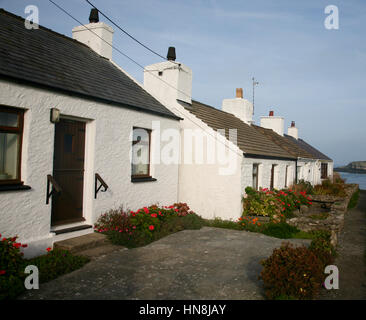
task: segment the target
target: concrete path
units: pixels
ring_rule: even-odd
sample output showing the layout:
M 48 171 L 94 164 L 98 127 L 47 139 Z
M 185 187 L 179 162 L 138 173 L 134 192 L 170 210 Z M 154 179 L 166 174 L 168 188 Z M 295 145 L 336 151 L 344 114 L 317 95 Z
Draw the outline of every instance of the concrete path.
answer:
M 344 228 L 340 235 L 338 245 L 338 256 L 334 264 L 339 268 L 339 289 L 335 290 L 327 291 L 324 289 L 319 299 L 340 300 L 366 300 L 366 212 L 366 191 L 362 190 L 357 208 L 348 211 L 345 217 L 345 221 Z
M 284 240 L 269 237 L 261 234 L 216 228 L 205 227 L 200 230 L 186 230 L 171 235 L 144 247 L 129 250 L 123 249 L 106 255 L 90 262 L 81 269 L 44 284 L 36 291 L 27 292 L 20 299 L 172 299 L 264 299 L 262 283 L 257 279 L 262 268 L 259 262 L 270 255 L 274 248 L 279 247 Z M 309 240 L 294 240 L 290 241 L 297 244 L 309 243 Z

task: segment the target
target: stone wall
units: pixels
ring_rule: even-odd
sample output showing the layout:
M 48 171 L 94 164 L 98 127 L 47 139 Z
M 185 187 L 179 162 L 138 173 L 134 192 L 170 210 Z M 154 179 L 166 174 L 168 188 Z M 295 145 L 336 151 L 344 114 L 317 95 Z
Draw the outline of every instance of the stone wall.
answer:
M 313 202 L 313 206 L 309 208 L 303 205 L 295 215 L 295 217 L 287 221 L 290 225 L 294 226 L 303 231 L 309 232 L 315 230 L 327 230 L 331 231 L 331 243 L 335 246 L 337 243 L 337 237 L 339 233 L 343 228 L 344 222 L 344 216 L 347 212 L 349 202 L 354 192 L 359 188 L 359 184 L 346 184 L 346 197 L 340 197 L 325 195 L 311 195 Z M 319 217 L 323 214 L 324 219 L 314 219 L 315 214 Z

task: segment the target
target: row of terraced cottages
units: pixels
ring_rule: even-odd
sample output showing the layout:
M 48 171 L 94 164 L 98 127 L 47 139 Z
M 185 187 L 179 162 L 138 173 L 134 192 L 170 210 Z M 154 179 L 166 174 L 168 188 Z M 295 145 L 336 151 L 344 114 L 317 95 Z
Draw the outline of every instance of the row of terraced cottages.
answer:
M 244 98 L 239 88 L 235 99 L 225 99 L 220 110 L 191 99 L 192 83 L 192 71 L 186 66 L 175 61 L 175 50 L 170 49 L 167 61 L 146 67 L 142 86 L 112 61 L 112 47 L 113 29 L 104 23 L 94 20 L 85 27 L 74 27 L 72 39 L 43 27 L 29 30 L 24 27 L 24 19 L 1 9 L 0 17 L 0 232 L 4 237 L 18 235 L 20 242 L 29 243 L 28 256 L 38 255 L 56 241 L 93 232 L 92 225 L 103 212 L 121 205 L 132 210 L 151 204 L 168 205 L 177 202 L 187 202 L 192 209 L 205 218 L 237 219 L 241 213 L 241 200 L 246 186 L 274 188 L 281 188 L 291 185 L 295 180 L 304 179 L 315 184 L 332 174 L 332 161 L 298 137 L 295 126 L 290 127 L 288 136 L 283 133 L 284 119 L 272 115 L 261 118 L 261 126 L 253 125 L 253 105 Z

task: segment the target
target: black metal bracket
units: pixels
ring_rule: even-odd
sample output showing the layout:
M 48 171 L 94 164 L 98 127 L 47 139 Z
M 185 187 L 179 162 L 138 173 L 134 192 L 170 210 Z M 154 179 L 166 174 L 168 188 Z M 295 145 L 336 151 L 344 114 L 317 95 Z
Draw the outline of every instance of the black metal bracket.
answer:
M 95 199 L 97 199 L 97 195 L 99 191 L 104 192 L 106 192 L 109 187 L 108 186 L 98 173 L 95 173 Z M 99 188 L 98 185 L 98 180 L 100 183 Z M 104 190 L 100 190 L 103 186 L 104 188 Z
M 53 175 L 47 175 L 47 189 L 46 204 L 49 204 L 49 199 L 55 194 L 61 193 L 62 189 L 60 187 L 57 183 L 52 176 Z M 50 187 L 52 183 L 52 189 L 50 192 Z

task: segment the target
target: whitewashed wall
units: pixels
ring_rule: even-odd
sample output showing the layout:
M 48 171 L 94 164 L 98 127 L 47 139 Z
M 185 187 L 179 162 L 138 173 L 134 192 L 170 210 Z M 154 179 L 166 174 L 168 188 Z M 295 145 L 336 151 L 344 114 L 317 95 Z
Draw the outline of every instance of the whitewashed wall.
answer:
M 241 199 L 242 195 L 241 184 L 241 164 L 242 152 L 237 146 L 226 140 L 223 136 L 219 135 L 215 138 L 216 132 L 180 106 L 175 106 L 180 109 L 179 116 L 183 116 L 184 120 L 181 121 L 182 141 L 182 160 L 179 169 L 179 200 L 186 203 L 198 214 L 205 218 L 212 219 L 218 217 L 223 219 L 234 220 L 240 217 L 241 211 Z M 207 156 L 207 144 L 212 145 L 216 145 L 216 152 L 218 144 L 226 143 L 232 152 L 233 158 L 231 165 L 232 171 L 222 172 L 221 171 L 229 168 L 229 165 L 220 164 L 217 160 L 212 164 L 208 164 L 205 160 L 203 164 L 191 163 L 193 164 L 187 164 L 183 157 L 188 156 L 183 142 L 186 129 L 190 129 L 201 130 L 207 134 L 208 139 L 204 141 L 204 160 Z M 195 149 L 192 149 L 192 159 L 196 160 Z
M 46 205 L 46 176 L 53 173 L 54 132 L 55 126 L 50 121 L 50 108 L 59 108 L 62 115 L 86 121 L 86 147 L 84 193 L 84 215 L 87 224 L 93 224 L 100 214 L 110 209 L 123 205 L 133 210 L 143 206 L 155 203 L 166 205 L 176 202 L 178 197 L 178 164 L 162 165 L 152 165 L 152 174 L 157 182 L 149 182 L 131 183 L 130 151 L 131 145 L 129 136 L 133 126 L 152 128 L 152 121 L 160 121 L 161 129 L 170 128 L 178 129 L 179 121 L 154 115 L 86 100 L 75 96 L 67 95 L 16 84 L 0 80 L 0 104 L 27 109 L 25 113 L 24 125 L 22 159 L 22 179 L 26 185 L 32 186 L 30 191 L 18 191 L 0 192 L 0 233 L 4 236 L 11 236 L 18 235 L 21 241 L 29 244 L 38 243 L 43 249 L 52 243 L 53 236 L 50 232 L 51 212 L 51 205 Z M 109 186 L 109 190 L 104 193 L 99 193 L 98 198 L 94 199 L 94 173 L 99 173 Z M 154 144 L 152 148 L 155 153 Z
M 271 174 L 272 165 L 276 165 L 274 175 L 274 188 L 279 189 L 285 188 L 286 167 L 288 168 L 287 179 L 287 186 L 291 185 L 295 178 L 295 174 L 296 165 L 294 161 L 267 159 L 247 158 L 243 158 L 241 171 L 242 177 L 242 181 L 241 188 L 244 192 L 245 188 L 249 186 L 252 187 L 253 183 L 253 164 L 259 164 L 258 175 L 258 183 L 259 187 L 266 188 L 270 188 Z

